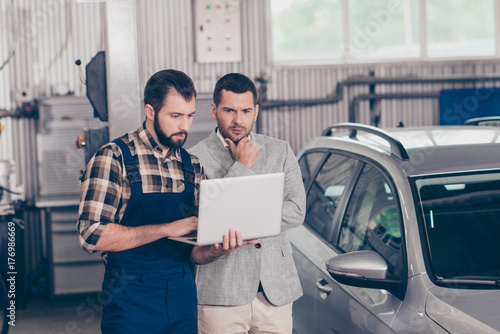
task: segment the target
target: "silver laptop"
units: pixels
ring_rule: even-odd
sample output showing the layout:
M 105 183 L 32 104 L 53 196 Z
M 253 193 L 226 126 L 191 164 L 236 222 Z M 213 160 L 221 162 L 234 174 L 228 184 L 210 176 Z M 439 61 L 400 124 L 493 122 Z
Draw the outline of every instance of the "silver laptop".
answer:
M 200 185 L 200 193 L 198 223 L 198 230 L 195 236 L 191 235 L 180 237 L 171 237 L 170 239 L 197 245 L 208 245 L 222 242 L 223 235 L 228 233 L 230 228 L 240 231 L 244 240 L 278 235 L 281 231 L 281 227 L 284 187 L 284 173 L 274 173 L 249 176 L 203 180 Z

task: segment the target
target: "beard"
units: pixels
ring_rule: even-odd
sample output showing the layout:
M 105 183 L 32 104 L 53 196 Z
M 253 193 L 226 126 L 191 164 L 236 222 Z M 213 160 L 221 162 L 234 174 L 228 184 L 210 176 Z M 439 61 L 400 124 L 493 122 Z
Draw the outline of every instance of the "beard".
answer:
M 249 136 L 250 132 L 246 127 L 234 126 L 232 126 L 228 128 L 223 128 L 219 127 L 219 130 L 223 138 L 228 138 L 230 139 L 237 145 L 241 139 L 242 139 Z M 237 128 L 243 130 L 243 133 L 236 137 L 229 131 L 231 130 L 229 129 Z
M 185 131 L 181 131 L 168 136 L 159 125 L 158 116 L 157 118 L 158 113 L 156 113 L 155 116 L 154 125 L 154 129 L 157 136 L 159 142 L 163 145 L 170 148 L 175 149 L 182 147 L 187 139 L 189 133 Z M 185 135 L 184 139 L 182 140 L 174 140 L 173 137 L 177 135 Z

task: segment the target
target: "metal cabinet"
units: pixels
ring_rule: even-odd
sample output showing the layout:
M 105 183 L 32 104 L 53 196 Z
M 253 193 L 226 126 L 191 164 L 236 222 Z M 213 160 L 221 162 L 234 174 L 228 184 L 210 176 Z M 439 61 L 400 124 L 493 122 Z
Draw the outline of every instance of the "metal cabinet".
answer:
M 50 298 L 67 297 L 78 294 L 83 294 L 100 292 L 105 268 L 99 253 L 95 253 L 90 255 L 82 250 L 79 244 L 76 228 L 76 223 L 78 216 L 78 205 L 73 206 L 53 207 L 47 207 L 43 209 L 47 235 L 47 252 L 49 268 Z

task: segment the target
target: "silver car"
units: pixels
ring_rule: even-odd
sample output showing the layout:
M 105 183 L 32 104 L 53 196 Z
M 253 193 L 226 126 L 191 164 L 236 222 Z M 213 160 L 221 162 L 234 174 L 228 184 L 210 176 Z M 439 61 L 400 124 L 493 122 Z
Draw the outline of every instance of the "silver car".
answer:
M 474 333 L 500 333 L 500 128 L 481 126 L 402 128 L 383 130 L 362 124 L 344 123 L 332 127 L 306 145 L 298 156 L 307 193 L 307 210 L 305 224 L 288 232 L 294 251 L 294 257 L 305 295 L 293 304 L 294 333 Z

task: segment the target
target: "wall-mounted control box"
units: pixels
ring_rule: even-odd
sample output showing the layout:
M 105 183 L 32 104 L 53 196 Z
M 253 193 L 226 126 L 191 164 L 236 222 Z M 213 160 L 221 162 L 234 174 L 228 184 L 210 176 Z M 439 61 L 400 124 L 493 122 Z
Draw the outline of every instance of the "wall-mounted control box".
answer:
M 193 0 L 195 41 L 196 45 L 196 61 L 200 63 L 219 62 L 237 62 L 241 61 L 242 52 L 241 49 L 241 15 L 240 0 Z

